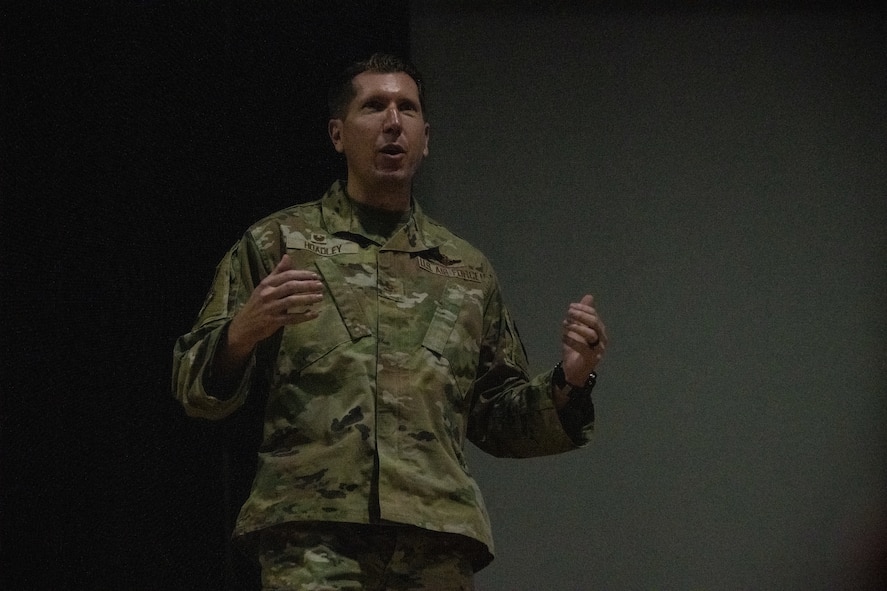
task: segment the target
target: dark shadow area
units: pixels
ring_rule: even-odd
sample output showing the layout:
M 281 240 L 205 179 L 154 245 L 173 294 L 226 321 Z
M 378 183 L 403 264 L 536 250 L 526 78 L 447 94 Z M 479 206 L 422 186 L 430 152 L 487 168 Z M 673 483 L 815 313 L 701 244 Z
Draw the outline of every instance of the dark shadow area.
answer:
M 3 283 L 8 286 L 3 319 L 2 465 L 0 588 L 9 589 L 247 589 L 255 584 L 255 570 L 230 550 L 227 539 L 233 517 L 252 479 L 259 404 L 228 421 L 216 424 L 186 418 L 170 392 L 171 353 L 175 338 L 191 328 L 219 258 L 251 222 L 286 205 L 319 197 L 341 166 L 326 136 L 326 78 L 343 65 L 374 50 L 409 51 L 409 13 L 406 1 L 252 3 L 218 2 L 207 4 L 143 1 L 73 7 L 65 3 L 35 3 L 2 12 L 3 153 L 2 158 Z

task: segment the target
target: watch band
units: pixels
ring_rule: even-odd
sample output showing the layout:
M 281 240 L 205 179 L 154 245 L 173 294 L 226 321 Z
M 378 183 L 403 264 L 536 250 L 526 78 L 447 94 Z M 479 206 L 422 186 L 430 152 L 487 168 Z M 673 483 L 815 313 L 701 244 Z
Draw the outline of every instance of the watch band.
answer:
M 589 373 L 583 385 L 580 387 L 575 386 L 567 382 L 564 371 L 562 366 L 562 362 L 558 362 L 555 367 L 552 376 L 552 383 L 557 387 L 561 389 L 567 387 L 571 388 L 568 394 L 571 397 L 575 395 L 589 394 L 593 389 L 596 384 L 597 374 L 593 371 Z

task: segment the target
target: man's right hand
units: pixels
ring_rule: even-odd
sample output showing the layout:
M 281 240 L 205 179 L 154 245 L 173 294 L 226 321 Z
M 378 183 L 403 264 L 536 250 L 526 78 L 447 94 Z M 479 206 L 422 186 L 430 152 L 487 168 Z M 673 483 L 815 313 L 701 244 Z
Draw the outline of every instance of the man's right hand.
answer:
M 294 269 L 290 257 L 285 254 L 272 272 L 258 284 L 243 307 L 230 322 L 224 344 L 215 361 L 216 373 L 228 375 L 241 369 L 258 343 L 272 335 L 283 326 L 302 323 L 317 318 L 318 312 L 311 307 L 323 299 L 323 285 L 318 275 L 312 271 Z

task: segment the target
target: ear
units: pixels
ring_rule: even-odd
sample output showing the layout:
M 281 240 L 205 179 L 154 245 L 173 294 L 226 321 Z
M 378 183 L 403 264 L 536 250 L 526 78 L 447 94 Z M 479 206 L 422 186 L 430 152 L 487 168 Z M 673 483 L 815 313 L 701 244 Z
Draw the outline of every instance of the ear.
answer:
M 330 119 L 328 125 L 328 132 L 333 145 L 335 149 L 338 153 L 342 153 L 344 149 L 342 139 L 342 121 L 339 119 Z
M 429 148 L 430 128 L 430 124 L 425 122 L 424 133 L 424 143 L 423 156 L 427 157 L 429 154 Z

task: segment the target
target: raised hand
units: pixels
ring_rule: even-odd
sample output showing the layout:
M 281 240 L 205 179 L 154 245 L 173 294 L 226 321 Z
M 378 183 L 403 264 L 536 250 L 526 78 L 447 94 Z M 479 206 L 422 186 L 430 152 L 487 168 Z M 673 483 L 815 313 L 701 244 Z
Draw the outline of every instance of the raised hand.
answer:
M 602 359 L 605 352 L 608 340 L 606 329 L 594 306 L 594 298 L 590 295 L 584 295 L 578 303 L 571 303 L 563 323 L 562 348 L 562 364 L 567 382 L 580 387 L 585 381 L 589 373 L 595 370 Z
M 241 368 L 257 344 L 272 335 L 283 326 L 309 321 L 317 317 L 319 313 L 311 307 L 323 299 L 323 285 L 316 273 L 305 270 L 294 269 L 290 257 L 285 254 L 273 271 L 256 286 L 246 303 L 230 322 L 225 343 L 216 360 L 216 369 L 223 374 L 232 373 Z

